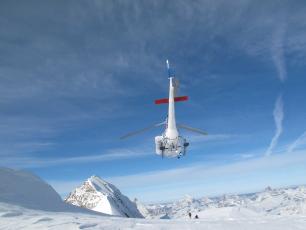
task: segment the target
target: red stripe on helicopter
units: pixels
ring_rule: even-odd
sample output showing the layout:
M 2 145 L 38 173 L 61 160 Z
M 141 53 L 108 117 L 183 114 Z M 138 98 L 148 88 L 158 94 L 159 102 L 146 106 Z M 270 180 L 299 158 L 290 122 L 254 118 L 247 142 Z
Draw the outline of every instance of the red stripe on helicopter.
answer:
M 168 98 L 165 98 L 161 99 L 155 100 L 155 104 L 164 104 L 169 103 L 169 99 Z M 188 96 L 181 96 L 179 97 L 175 97 L 174 100 L 175 102 L 184 101 L 188 100 Z
M 178 97 L 175 97 L 174 100 L 176 102 L 180 101 L 184 101 L 188 100 L 188 96 L 182 96 Z

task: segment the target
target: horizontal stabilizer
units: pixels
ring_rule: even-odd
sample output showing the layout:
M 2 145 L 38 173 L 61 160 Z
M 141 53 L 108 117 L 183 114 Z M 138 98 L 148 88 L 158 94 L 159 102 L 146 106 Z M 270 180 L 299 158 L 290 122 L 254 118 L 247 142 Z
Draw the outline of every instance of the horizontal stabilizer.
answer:
M 169 99 L 168 98 L 165 98 L 161 99 L 155 100 L 155 104 L 165 104 L 169 103 Z M 184 101 L 188 100 L 188 96 L 181 96 L 179 97 L 175 97 L 174 100 L 175 102 Z

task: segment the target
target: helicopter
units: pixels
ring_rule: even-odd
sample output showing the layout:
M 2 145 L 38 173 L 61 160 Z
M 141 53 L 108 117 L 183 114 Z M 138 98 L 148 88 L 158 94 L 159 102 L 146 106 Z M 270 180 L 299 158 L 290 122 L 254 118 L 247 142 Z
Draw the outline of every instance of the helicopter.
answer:
M 168 59 L 166 60 L 166 64 L 168 72 L 169 82 L 169 97 L 155 100 L 155 105 L 164 104 L 168 104 L 168 115 L 165 121 L 160 123 L 155 124 L 137 131 L 131 132 L 121 137 L 120 139 L 124 139 L 141 133 L 160 126 L 165 126 L 165 131 L 160 136 L 156 136 L 155 139 L 156 154 L 162 156 L 162 158 L 166 157 L 171 158 L 179 158 L 186 155 L 187 147 L 189 146 L 189 142 L 186 141 L 188 140 L 179 134 L 179 129 L 183 129 L 203 135 L 207 135 L 206 132 L 199 129 L 190 127 L 185 125 L 176 123 L 175 112 L 175 102 L 188 101 L 188 96 L 177 96 L 179 85 L 179 81 L 175 78 L 174 71 L 171 71 Z

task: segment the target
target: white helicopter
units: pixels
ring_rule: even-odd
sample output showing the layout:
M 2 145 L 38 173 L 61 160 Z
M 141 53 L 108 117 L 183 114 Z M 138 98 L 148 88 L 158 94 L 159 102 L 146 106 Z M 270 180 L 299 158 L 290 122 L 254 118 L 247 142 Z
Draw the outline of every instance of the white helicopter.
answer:
M 175 157 L 179 158 L 187 153 L 186 151 L 189 144 L 185 138 L 179 135 L 179 132 L 177 128 L 183 129 L 204 135 L 207 135 L 207 133 L 199 129 L 194 128 L 184 125 L 176 123 L 175 114 L 175 102 L 184 101 L 188 100 L 188 96 L 183 96 L 177 97 L 176 94 L 178 90 L 179 82 L 175 77 L 173 72 L 171 73 L 168 59 L 166 61 L 168 73 L 170 82 L 169 93 L 169 98 L 166 98 L 155 100 L 155 104 L 161 104 L 168 103 L 168 115 L 166 121 L 150 126 L 140 130 L 129 133 L 121 137 L 120 139 L 124 139 L 129 137 L 146 131 L 159 126 L 165 125 L 166 129 L 161 136 L 155 136 L 156 154 L 165 157 Z

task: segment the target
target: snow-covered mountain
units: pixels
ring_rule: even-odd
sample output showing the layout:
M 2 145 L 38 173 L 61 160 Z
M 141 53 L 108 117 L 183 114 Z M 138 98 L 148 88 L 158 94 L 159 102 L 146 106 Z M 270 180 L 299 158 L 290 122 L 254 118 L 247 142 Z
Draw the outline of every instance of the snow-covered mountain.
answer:
M 147 218 L 160 218 L 166 215 L 171 218 L 180 219 L 184 219 L 189 218 L 187 213 L 191 212 L 193 215 L 197 215 L 201 218 L 205 218 L 205 216 L 209 216 L 209 218 L 223 218 L 226 216 L 233 216 L 242 218 L 259 215 L 262 216 L 274 215 L 281 216 L 287 216 L 291 215 L 306 216 L 306 186 L 297 186 L 297 187 L 274 189 L 268 188 L 261 192 L 249 194 L 235 195 L 226 195 L 218 197 L 209 198 L 205 197 L 199 199 L 195 199 L 189 196 L 185 197 L 179 201 L 159 204 L 154 204 L 146 205 L 144 210 L 142 213 Z
M 17 204 L 29 208 L 46 210 L 61 209 L 64 204 L 61 199 L 61 198 L 52 187 L 44 182 L 39 178 L 29 172 L 10 169 L 8 168 L 0 168 L 0 202 L 3 202 L 13 204 Z
M 68 204 L 64 202 L 56 191 L 48 184 L 38 177 L 31 173 L 23 170 L 17 170 L 6 168 L 0 167 L 0 203 L 11 205 L 15 205 L 26 208 L 31 209 L 48 211 L 57 212 L 72 212 L 93 213 L 88 210 L 73 206 Z
M 68 203 L 106 214 L 125 217 L 143 218 L 142 214 L 138 210 L 136 204 L 130 200 L 125 196 L 112 184 L 107 182 L 96 176 L 92 176 L 84 182 L 81 186 L 77 188 L 72 192 L 69 195 L 65 200 Z

